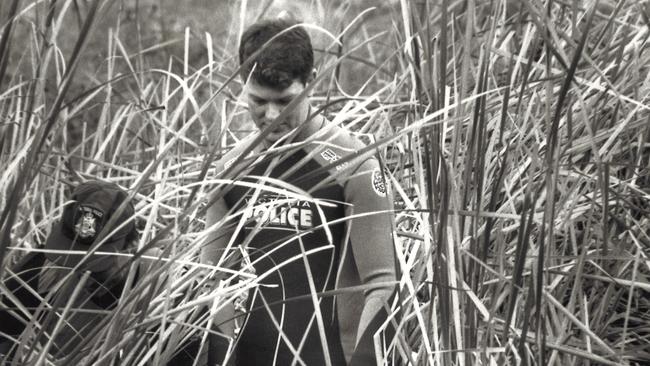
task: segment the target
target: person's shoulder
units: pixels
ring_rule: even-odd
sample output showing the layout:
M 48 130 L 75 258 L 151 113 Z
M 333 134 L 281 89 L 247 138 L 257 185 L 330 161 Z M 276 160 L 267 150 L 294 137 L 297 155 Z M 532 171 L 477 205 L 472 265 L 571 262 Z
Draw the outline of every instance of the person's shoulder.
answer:
M 321 139 L 317 138 L 310 144 L 314 158 L 322 167 L 326 168 L 333 177 L 344 189 L 346 195 L 359 196 L 359 192 L 374 192 L 374 194 L 366 196 L 370 199 L 376 197 L 386 197 L 387 193 L 386 181 L 379 162 L 375 156 L 376 152 L 374 149 L 368 149 L 366 144 L 359 138 L 346 129 L 336 126 L 329 126 L 330 131 L 324 134 L 325 137 Z
M 349 131 L 339 126 L 329 126 L 327 132 L 320 138 L 316 138 L 310 143 L 308 148 L 312 153 L 315 159 L 321 166 L 326 167 L 332 172 L 351 172 L 365 163 L 363 162 L 369 158 L 368 154 L 364 150 L 367 145 Z
M 19 277 L 25 276 L 25 274 L 29 272 L 28 276 L 33 276 L 33 271 L 36 270 L 40 271 L 42 266 L 43 266 L 46 258 L 44 253 L 40 252 L 28 252 L 19 259 L 14 265 L 10 266 L 13 272 L 20 275 Z
M 257 133 L 253 133 L 235 143 L 233 147 L 229 150 L 218 160 L 214 163 L 218 172 L 229 169 L 233 164 L 238 163 L 244 160 L 248 157 L 252 156 L 262 151 L 261 143 L 251 149 L 248 149 L 254 141 L 257 136 Z M 243 156 L 247 150 L 250 150 L 249 153 Z

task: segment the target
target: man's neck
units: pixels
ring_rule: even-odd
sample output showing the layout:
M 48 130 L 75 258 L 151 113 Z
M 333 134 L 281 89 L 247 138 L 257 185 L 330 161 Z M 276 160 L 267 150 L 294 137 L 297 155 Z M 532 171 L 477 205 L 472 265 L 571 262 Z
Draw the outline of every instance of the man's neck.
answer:
M 297 135 L 294 139 L 294 142 L 300 142 L 304 141 L 317 133 L 322 130 L 326 123 L 326 118 L 320 114 L 314 116 L 307 121 L 305 123 L 299 130 Z

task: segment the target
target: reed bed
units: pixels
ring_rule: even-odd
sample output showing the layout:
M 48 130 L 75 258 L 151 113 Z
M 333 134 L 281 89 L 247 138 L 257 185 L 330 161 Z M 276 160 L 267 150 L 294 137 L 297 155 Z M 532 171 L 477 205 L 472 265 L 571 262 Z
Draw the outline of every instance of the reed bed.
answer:
M 425 365 L 642 365 L 650 363 L 650 150 L 649 4 L 641 1 L 475 1 L 393 1 L 367 8 L 345 2 L 316 0 L 299 4 L 327 21 L 309 26 L 316 43 L 319 77 L 311 90 L 313 102 L 335 123 L 346 126 L 369 145 L 354 156 L 379 153 L 386 167 L 396 203 L 394 241 L 400 267 L 399 290 L 389 322 L 398 330 L 394 339 L 375 334 L 378 363 Z M 239 142 L 252 128 L 238 95 L 241 90 L 235 46 L 243 24 L 273 11 L 275 2 L 230 1 L 215 5 L 215 10 L 234 14 L 218 36 L 186 28 L 157 43 L 143 36 L 146 18 L 136 4 L 132 25 L 126 25 L 124 3 L 97 0 L 48 2 L 11 0 L 1 3 L 0 51 L 0 274 L 6 278 L 13 263 L 27 252 L 39 249 L 60 213 L 72 183 L 98 178 L 114 182 L 131 192 L 140 233 L 137 253 L 129 255 L 131 289 L 126 289 L 119 303 L 68 356 L 49 352 L 50 334 L 38 331 L 14 341 L 22 359 L 13 364 L 81 364 L 162 365 L 193 336 L 205 341 L 213 323 L 210 314 L 257 283 L 248 272 L 198 264 L 197 256 L 209 230 L 218 230 L 235 215 L 208 229 L 204 219 L 207 203 L 238 179 L 213 170 L 213 162 Z M 136 265 L 147 248 L 164 248 L 163 264 L 133 282 Z M 220 274 L 226 278 L 215 288 L 205 290 L 208 279 Z M 45 304 L 64 312 L 70 311 L 68 304 Z M 289 194 L 301 194 L 290 187 L 276 186 Z M 42 329 L 35 317 L 29 326 Z

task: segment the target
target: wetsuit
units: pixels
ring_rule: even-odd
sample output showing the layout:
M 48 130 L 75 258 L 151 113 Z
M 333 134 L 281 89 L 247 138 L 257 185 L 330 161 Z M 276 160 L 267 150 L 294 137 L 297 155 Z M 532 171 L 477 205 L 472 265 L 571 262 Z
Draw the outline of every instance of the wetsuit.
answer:
M 245 250 L 258 276 L 263 276 L 255 292 L 250 294 L 248 305 L 248 317 L 236 345 L 237 365 L 290 365 L 296 361 L 294 351 L 305 365 L 325 365 L 326 351 L 332 365 L 344 365 L 353 357 L 355 364 L 375 364 L 372 336 L 386 316 L 382 306 L 392 292 L 395 270 L 391 225 L 392 198 L 376 159 L 370 158 L 336 164 L 340 160 L 364 147 L 362 143 L 341 129 L 325 142 L 308 142 L 298 148 L 278 154 L 261 154 L 259 148 L 246 158 L 240 155 L 251 139 L 246 140 L 220 160 L 217 169 L 225 169 L 236 163 L 231 170 L 244 169 L 245 177 L 229 190 L 223 200 L 230 213 L 241 213 L 232 225 L 240 224 L 237 241 Z M 317 296 L 323 322 L 317 318 L 312 294 L 366 284 L 376 286 L 365 291 L 348 292 L 333 296 Z M 291 185 L 284 186 L 270 179 L 258 177 L 270 177 Z M 246 183 L 264 184 L 264 188 L 253 188 Z M 218 258 L 217 247 L 207 257 Z M 326 334 L 326 342 L 321 342 L 321 333 Z M 287 338 L 281 337 L 279 327 Z M 364 335 L 356 334 L 365 329 Z

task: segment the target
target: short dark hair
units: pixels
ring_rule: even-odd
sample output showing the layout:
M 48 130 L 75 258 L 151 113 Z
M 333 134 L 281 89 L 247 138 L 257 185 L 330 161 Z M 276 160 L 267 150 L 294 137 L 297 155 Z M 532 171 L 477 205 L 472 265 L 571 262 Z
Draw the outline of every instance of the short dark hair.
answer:
M 241 66 L 252 55 L 263 47 L 265 43 L 278 34 L 283 32 L 261 51 L 256 57 L 241 68 L 240 75 L 245 82 L 249 77 L 260 85 L 276 89 L 284 89 L 290 85 L 294 79 L 299 79 L 302 83 L 306 84 L 312 72 L 314 60 L 311 39 L 303 27 L 298 26 L 286 31 L 285 30 L 300 23 L 292 20 L 282 19 L 270 19 L 258 22 L 252 25 L 243 33 L 239 48 L 239 61 Z

